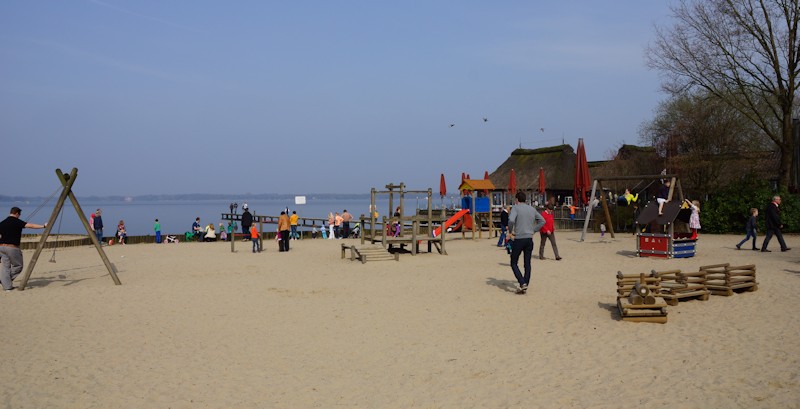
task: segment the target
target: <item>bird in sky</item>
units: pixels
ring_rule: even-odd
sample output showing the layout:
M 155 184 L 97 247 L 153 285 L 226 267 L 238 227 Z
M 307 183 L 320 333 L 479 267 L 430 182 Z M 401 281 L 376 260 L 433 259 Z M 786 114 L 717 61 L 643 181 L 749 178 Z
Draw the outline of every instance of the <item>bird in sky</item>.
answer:
M 541 130 L 542 134 L 545 130 L 545 128 L 540 128 L 540 132 Z
M 488 122 L 488 118 L 484 117 L 483 118 L 483 122 Z
M 454 122 L 453 124 L 452 122 L 450 125 L 449 123 L 449 127 L 451 127 L 451 128 L 455 126 Z

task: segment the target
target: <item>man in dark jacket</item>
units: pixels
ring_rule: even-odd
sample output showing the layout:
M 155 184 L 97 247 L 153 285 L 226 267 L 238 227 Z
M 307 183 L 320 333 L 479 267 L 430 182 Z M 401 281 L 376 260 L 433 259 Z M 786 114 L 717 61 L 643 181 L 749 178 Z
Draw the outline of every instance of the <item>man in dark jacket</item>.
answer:
M 780 196 L 774 196 L 772 202 L 767 205 L 765 213 L 766 217 L 765 223 L 766 225 L 766 236 L 763 242 L 761 252 L 771 252 L 767 248 L 772 236 L 775 235 L 780 245 L 782 251 L 787 251 L 791 249 L 786 246 L 781 230 L 783 226 L 780 219 L 780 207 L 781 200 Z
M 253 222 L 253 218 L 247 207 L 244 207 L 244 211 L 242 215 L 241 220 L 242 231 L 245 236 L 245 241 L 250 241 L 250 228 Z
M 506 207 L 503 207 L 501 211 L 500 217 L 501 233 L 498 240 L 497 247 L 504 247 L 505 245 L 507 229 L 508 228 L 509 214 L 508 209 L 510 206 Z

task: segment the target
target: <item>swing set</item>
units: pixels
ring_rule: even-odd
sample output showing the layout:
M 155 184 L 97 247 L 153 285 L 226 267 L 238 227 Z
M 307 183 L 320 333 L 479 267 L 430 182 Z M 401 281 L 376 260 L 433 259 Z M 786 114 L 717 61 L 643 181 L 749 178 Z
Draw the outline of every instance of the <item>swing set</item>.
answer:
M 599 187 L 599 198 L 604 214 L 606 225 L 611 237 L 615 238 L 613 224 L 608 205 L 603 188 L 602 182 L 616 181 L 639 180 L 637 187 L 646 180 L 651 182 L 636 195 L 637 196 L 642 192 L 647 190 L 655 181 L 667 179 L 671 181 L 669 191 L 668 200 L 671 201 L 676 187 L 680 200 L 681 204 L 684 200 L 684 195 L 677 174 L 660 174 L 658 175 L 615 176 L 613 177 L 601 177 L 594 180 L 590 198 L 594 198 Z M 593 209 L 591 204 L 588 208 L 580 241 L 584 241 Z
M 53 249 L 53 253 L 49 261 L 55 263 L 56 259 L 55 257 L 57 245 L 57 241 L 60 234 L 61 222 L 63 218 L 63 206 L 67 198 L 69 198 L 92 243 L 98 252 L 115 285 L 122 285 L 113 266 L 101 246 L 92 228 L 89 224 L 75 196 L 72 191 L 72 187 L 77 177 L 77 168 L 73 168 L 69 174 L 64 174 L 60 169 L 56 169 L 56 174 L 62 186 L 60 195 L 43 232 L 31 260 L 28 264 L 19 287 L 19 291 L 23 291 L 40 256 L 54 224 L 57 218 L 59 219 L 58 231 L 56 233 L 56 244 Z M 31 214 L 31 218 L 43 207 L 45 206 L 58 190 L 49 197 Z

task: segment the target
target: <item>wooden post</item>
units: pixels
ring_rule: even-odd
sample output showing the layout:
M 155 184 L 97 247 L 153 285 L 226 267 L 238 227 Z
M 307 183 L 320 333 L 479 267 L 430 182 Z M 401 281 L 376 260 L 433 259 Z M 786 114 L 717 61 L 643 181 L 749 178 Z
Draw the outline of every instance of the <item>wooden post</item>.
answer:
M 602 187 L 602 182 L 598 181 L 598 186 L 600 191 L 600 195 L 601 201 L 602 206 L 607 225 L 607 228 L 612 238 L 616 238 L 615 237 L 613 226 L 613 222 L 611 218 L 607 202 L 604 191 Z
M 583 242 L 585 237 L 586 231 L 587 231 L 592 212 L 593 206 L 590 205 L 585 217 L 584 226 L 584 228 L 581 235 L 580 241 Z M 593 185 L 591 193 L 591 196 L 593 199 L 598 185 L 598 181 L 596 178 L 593 183 Z

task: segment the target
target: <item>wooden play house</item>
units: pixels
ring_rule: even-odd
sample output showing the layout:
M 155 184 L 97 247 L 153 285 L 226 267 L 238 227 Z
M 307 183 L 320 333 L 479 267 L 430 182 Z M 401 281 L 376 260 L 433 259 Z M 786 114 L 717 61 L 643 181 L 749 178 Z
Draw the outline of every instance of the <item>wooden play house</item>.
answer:
M 479 239 L 481 236 L 481 227 L 484 223 L 488 224 L 490 232 L 489 237 L 494 237 L 494 225 L 492 222 L 491 203 L 491 199 L 483 193 L 496 189 L 494 185 L 489 179 L 464 179 L 458 188 L 462 193 L 461 203 L 462 209 L 470 209 L 469 216 L 472 228 L 472 238 L 475 239 L 475 231 L 477 230 Z M 464 230 L 462 227 L 462 238 L 464 235 Z
M 659 214 L 657 201 L 653 200 L 647 203 L 635 221 L 637 245 L 637 255 L 641 257 L 676 258 L 684 258 L 693 257 L 696 253 L 697 238 L 692 238 L 692 234 L 675 232 L 676 221 L 687 222 L 691 211 L 683 208 L 684 198 L 680 183 L 676 177 L 672 177 L 669 193 L 668 200 L 663 206 L 661 215 Z M 677 198 L 673 195 L 677 186 Z

